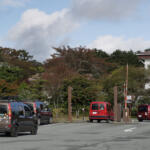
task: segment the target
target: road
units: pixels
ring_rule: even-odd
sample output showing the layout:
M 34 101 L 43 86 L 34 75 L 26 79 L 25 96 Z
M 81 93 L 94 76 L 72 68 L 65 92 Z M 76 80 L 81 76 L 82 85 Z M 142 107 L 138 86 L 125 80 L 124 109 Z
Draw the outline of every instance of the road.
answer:
M 39 127 L 38 135 L 21 134 L 16 138 L 11 137 L 7 137 L 4 135 L 0 135 L 0 150 L 150 150 L 150 122 L 143 122 L 141 123 L 137 123 L 125 125 L 124 124 L 104 123 L 71 123 L 67 124 L 61 123 L 48 125 L 44 125 Z

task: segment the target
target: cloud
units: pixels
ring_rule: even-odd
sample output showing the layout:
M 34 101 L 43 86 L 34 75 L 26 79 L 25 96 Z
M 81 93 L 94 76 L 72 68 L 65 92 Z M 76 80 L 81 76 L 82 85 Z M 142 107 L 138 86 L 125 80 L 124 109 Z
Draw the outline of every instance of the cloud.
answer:
M 60 11 L 51 14 L 47 14 L 37 9 L 31 9 L 26 11 L 25 11 L 21 18 L 21 19 L 16 26 L 12 28 L 8 35 L 8 39 L 15 43 L 15 47 L 19 48 L 23 48 L 29 51 L 31 55 L 34 55 L 34 58 L 40 61 L 46 60 L 45 59 L 45 58 L 49 58 L 53 51 L 51 47 L 57 45 L 62 42 L 61 39 L 63 37 L 73 30 L 77 27 L 78 27 L 78 24 L 73 21 L 70 17 L 67 9 L 64 9 Z
M 150 48 L 150 40 L 148 41 L 149 40 L 145 40 L 142 38 L 132 38 L 126 39 L 123 37 L 115 37 L 111 35 L 104 35 L 106 36 L 101 36 L 99 37 L 94 41 L 90 44 L 89 43 L 88 47 L 93 48 L 101 49 L 107 52 L 107 53 L 111 53 L 117 49 L 124 50 L 132 50 L 134 51 L 141 50 L 145 49 Z
M 1 0 L 0 3 L 0 7 L 18 7 L 23 6 L 28 2 L 32 0 Z
M 142 0 L 73 0 L 72 7 L 72 12 L 75 17 L 76 15 L 76 18 L 94 20 L 119 20 L 123 18 L 128 17 L 135 13 L 141 1 L 142 2 L 144 1 Z

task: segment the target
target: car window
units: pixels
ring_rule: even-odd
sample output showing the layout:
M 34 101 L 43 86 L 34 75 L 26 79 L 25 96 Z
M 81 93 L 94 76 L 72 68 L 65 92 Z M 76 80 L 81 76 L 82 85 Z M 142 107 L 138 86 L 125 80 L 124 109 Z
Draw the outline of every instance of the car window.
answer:
M 104 110 L 104 105 L 102 104 L 100 104 L 100 110 Z
M 28 116 L 26 117 L 31 116 L 31 112 L 30 108 L 26 105 L 24 107 L 25 112 L 25 116 Z
M 32 112 L 33 110 L 33 105 L 31 104 L 27 104 L 31 110 Z
M 21 105 L 19 105 L 18 108 L 19 115 L 23 116 L 24 114 L 23 106 Z
M 6 114 L 7 114 L 7 105 L 0 105 L 0 116 L 2 116 Z
M 98 110 L 98 104 L 96 103 L 97 104 L 92 104 L 92 110 Z
M 40 104 L 40 110 L 43 110 L 44 109 L 43 104 Z
M 141 112 L 147 112 L 148 111 L 148 107 L 146 106 L 139 106 L 138 111 Z

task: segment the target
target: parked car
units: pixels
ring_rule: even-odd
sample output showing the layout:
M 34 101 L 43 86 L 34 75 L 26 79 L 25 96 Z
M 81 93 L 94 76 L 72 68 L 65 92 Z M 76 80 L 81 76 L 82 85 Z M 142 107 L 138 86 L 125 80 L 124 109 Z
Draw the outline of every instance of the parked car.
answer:
M 139 105 L 138 108 L 137 119 L 141 122 L 144 120 L 150 120 L 150 104 L 142 104 L 144 105 Z
M 52 112 L 50 108 L 47 108 L 49 107 L 45 105 L 44 102 L 38 101 L 30 102 L 32 101 L 25 101 L 24 103 L 28 105 L 35 114 L 38 120 L 38 125 L 44 124 L 48 124 L 52 123 L 53 117 Z
M 24 104 L 23 102 L 19 102 L 7 100 L 0 100 L 0 133 L 4 133 L 8 134 L 13 137 L 19 136 L 18 135 L 18 133 L 21 132 L 29 132 L 33 135 L 35 135 L 37 134 L 38 126 L 37 119 L 33 114 L 31 110 L 28 106 L 29 105 Z
M 102 120 L 106 120 L 108 123 L 110 119 L 112 122 L 114 119 L 114 114 L 112 110 L 111 105 L 109 102 L 103 102 L 99 101 L 97 102 L 91 102 L 90 106 L 89 117 L 90 122 L 93 122 L 93 120 L 97 120 L 99 122 Z

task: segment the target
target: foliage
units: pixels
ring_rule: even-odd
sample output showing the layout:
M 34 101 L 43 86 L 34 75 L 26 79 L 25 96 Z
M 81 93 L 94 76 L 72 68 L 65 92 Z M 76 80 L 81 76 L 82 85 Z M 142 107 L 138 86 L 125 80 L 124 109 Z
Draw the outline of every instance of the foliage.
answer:
M 7 82 L 12 82 L 22 80 L 23 76 L 23 70 L 21 68 L 13 66 L 11 66 L 7 64 L 3 64 L 0 68 L 0 79 L 2 79 L 6 81 Z
M 127 64 L 138 67 L 142 67 L 144 66 L 142 62 L 138 59 L 137 55 L 131 50 L 132 51 L 125 51 L 117 50 L 113 52 L 110 56 L 108 60 L 111 62 L 116 63 L 120 66 L 124 65 L 123 66 Z
M 19 68 L 21 70 L 22 80 L 24 80 L 31 76 L 32 75 L 36 74 L 37 73 L 41 72 L 41 70 L 42 64 L 34 60 L 32 60 L 33 56 L 29 55 L 29 53 L 27 51 L 23 50 L 17 50 L 9 48 L 4 48 L 0 47 L 0 59 L 1 65 L 6 64 L 6 62 L 8 66 L 15 67 Z
M 124 84 L 126 80 L 126 67 L 120 67 L 112 72 L 105 80 L 104 78 L 103 84 L 103 88 L 104 92 L 108 94 L 109 99 L 113 104 L 113 88 L 114 86 L 118 86 L 118 98 L 121 103 L 124 98 L 123 99 L 124 89 Z M 137 98 L 141 93 L 141 91 L 143 91 L 146 80 L 145 79 L 145 72 L 144 68 L 138 68 L 133 66 L 129 66 L 128 81 L 128 94 L 131 95 L 135 95 Z
M 24 99 L 33 100 L 40 100 L 44 101 L 46 98 L 47 100 L 47 98 L 43 91 L 44 86 L 44 82 L 46 81 L 40 79 L 38 80 L 31 82 L 33 83 L 28 84 L 24 82 L 20 85 L 19 90 L 19 94 L 18 92 L 19 99 L 23 99 L 26 100 Z
M 110 68 L 114 67 L 114 64 L 107 62 L 106 59 L 107 54 L 102 51 L 97 51 L 94 49 L 89 49 L 84 47 L 80 47 L 72 48 L 68 46 L 69 47 L 65 47 L 53 48 L 56 50 L 56 54 L 52 55 L 55 57 L 59 58 L 63 58 L 68 67 L 72 69 L 78 73 L 82 75 L 86 75 L 91 77 L 94 78 L 98 78 L 106 74 L 107 74 L 110 69 Z M 105 57 L 103 57 L 104 55 Z
M 4 80 L 0 79 L 0 97 L 12 96 L 16 96 L 18 92 L 18 84 L 17 86 L 16 82 L 9 83 Z
M 67 107 L 68 101 L 67 102 L 68 96 L 68 90 L 67 92 L 68 86 L 70 86 L 72 87 L 72 106 L 74 110 L 78 110 L 79 108 L 88 107 L 90 102 L 93 101 L 97 100 L 99 91 L 101 89 L 97 86 L 96 86 L 94 82 L 90 80 L 87 80 L 86 78 L 79 76 L 80 77 L 76 77 L 70 80 L 65 80 L 63 85 L 61 89 L 61 93 L 60 93 L 62 97 L 61 96 L 62 100 L 64 106 Z

